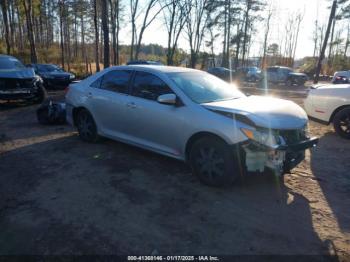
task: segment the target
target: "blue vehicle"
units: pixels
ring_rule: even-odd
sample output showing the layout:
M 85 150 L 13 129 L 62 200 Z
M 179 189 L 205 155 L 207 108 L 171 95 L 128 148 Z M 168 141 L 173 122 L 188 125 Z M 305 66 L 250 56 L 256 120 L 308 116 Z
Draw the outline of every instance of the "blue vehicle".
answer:
M 282 83 L 286 85 L 287 86 L 291 86 L 295 85 L 300 86 L 304 85 L 307 80 L 308 80 L 308 76 L 306 74 L 302 73 L 298 73 L 294 72 L 292 68 L 280 66 L 271 66 L 273 67 L 268 67 L 265 73 L 266 80 L 269 82 L 276 84 Z
M 75 79 L 75 75 L 71 73 L 67 72 L 66 73 L 63 69 L 56 65 L 52 64 L 30 64 L 28 66 L 33 68 L 36 74 L 40 76 L 43 80 L 45 88 L 59 89 L 63 89 L 69 86 L 70 83 Z
M 19 60 L 14 57 L 0 54 L 0 100 L 23 100 L 41 103 L 47 96 L 45 88 L 44 88 L 42 79 L 36 75 L 33 69 L 25 67 Z

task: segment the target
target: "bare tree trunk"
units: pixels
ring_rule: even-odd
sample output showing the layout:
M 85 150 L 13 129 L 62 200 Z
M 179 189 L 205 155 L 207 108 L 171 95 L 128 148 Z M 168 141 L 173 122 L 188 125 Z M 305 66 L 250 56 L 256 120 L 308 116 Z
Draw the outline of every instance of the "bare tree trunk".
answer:
M 332 22 L 335 16 L 336 8 L 337 4 L 337 0 L 333 0 L 333 2 L 329 18 L 327 29 L 325 35 L 324 41 L 322 47 L 318 61 L 316 69 L 316 73 L 314 81 L 315 84 L 317 84 L 319 79 L 319 75 L 321 70 L 322 62 L 324 58 L 325 52 L 327 45 L 331 27 L 332 26 Z
M 131 38 L 130 55 L 130 60 L 133 60 L 134 58 L 134 48 L 136 37 L 137 39 L 136 32 L 136 14 L 138 7 L 138 0 L 130 0 L 131 16 L 132 34 Z
M 272 8 L 270 7 L 267 18 L 266 23 L 266 29 L 264 37 L 263 52 L 263 54 L 261 62 L 261 68 L 264 69 L 265 69 L 266 65 L 266 60 L 267 46 L 267 42 L 269 34 L 270 27 L 270 23 L 273 12 L 272 13 Z
M 224 3 L 224 35 L 223 46 L 222 53 L 222 57 L 221 66 L 223 67 L 227 67 L 226 54 L 226 50 L 227 50 L 226 46 L 228 41 L 227 40 L 227 29 L 228 25 L 227 20 L 227 12 L 228 14 L 227 6 L 227 2 L 231 0 L 225 0 Z
M 10 54 L 11 52 L 11 48 L 9 36 L 9 26 L 7 12 L 8 7 L 7 4 L 7 0 L 3 0 L 0 2 L 1 4 L 2 14 L 4 22 L 5 32 L 5 38 L 7 54 Z
M 97 0 L 93 0 L 94 14 L 94 21 L 95 39 L 95 58 L 96 68 L 96 72 L 98 72 L 100 71 L 99 60 L 99 31 L 97 17 L 98 16 L 97 11 Z
M 243 38 L 242 57 L 242 65 L 246 64 L 245 63 L 246 46 L 247 42 L 247 35 L 249 22 L 249 18 L 250 4 L 251 3 L 250 0 L 246 0 L 247 8 L 246 6 L 245 15 L 244 32 Z
M 226 55 L 226 64 L 231 67 L 230 58 L 230 47 L 231 29 L 231 0 L 228 0 L 228 15 L 227 28 L 227 32 Z
M 60 38 L 61 56 L 61 65 L 63 69 L 65 66 L 65 53 L 64 42 L 63 25 L 64 7 L 64 0 L 59 2 L 59 10 L 60 16 L 59 14 L 60 26 Z
M 297 28 L 294 45 L 293 51 L 292 62 L 294 65 L 296 51 L 298 40 L 300 28 L 300 25 L 303 19 L 303 17 L 300 13 L 297 17 Z
M 26 17 L 27 27 L 29 43 L 30 43 L 31 62 L 32 63 L 37 63 L 37 58 L 35 42 L 33 29 L 32 16 L 32 10 L 33 12 L 32 5 L 32 0 L 29 0 L 27 3 L 27 0 L 23 0 L 23 5 Z
M 82 11 L 81 14 L 80 18 L 81 24 L 81 41 L 82 51 L 82 57 L 85 62 L 85 72 L 87 75 L 88 71 L 88 66 L 87 55 L 85 41 L 85 33 L 84 20 L 84 16 Z
M 109 41 L 109 36 L 108 17 L 108 4 L 107 0 L 102 0 L 102 8 L 101 12 L 102 20 L 103 36 L 104 44 L 104 68 L 108 68 L 110 66 Z
M 112 64 L 115 65 L 117 64 L 116 51 L 117 53 L 116 46 L 116 16 L 118 5 L 117 7 L 118 0 L 109 0 L 110 10 L 111 21 L 112 31 L 112 51 L 113 55 L 112 60 Z

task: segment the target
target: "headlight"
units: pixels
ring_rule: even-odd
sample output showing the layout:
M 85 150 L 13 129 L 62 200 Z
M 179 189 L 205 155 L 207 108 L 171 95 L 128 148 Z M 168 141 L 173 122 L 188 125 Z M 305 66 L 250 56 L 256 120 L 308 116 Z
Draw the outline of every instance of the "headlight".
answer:
M 70 74 L 70 80 L 75 79 L 75 75 L 74 74 Z
M 279 140 L 273 133 L 268 130 L 259 130 L 255 129 L 241 128 L 241 130 L 244 134 L 246 137 L 259 143 L 260 144 L 268 146 L 274 148 L 279 146 L 278 141 Z

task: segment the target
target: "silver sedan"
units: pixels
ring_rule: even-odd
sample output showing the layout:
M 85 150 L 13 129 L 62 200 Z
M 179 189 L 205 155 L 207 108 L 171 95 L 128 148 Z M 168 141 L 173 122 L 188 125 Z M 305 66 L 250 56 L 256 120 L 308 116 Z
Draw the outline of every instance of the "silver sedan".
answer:
M 67 121 L 76 127 L 82 140 L 95 143 L 100 136 L 120 141 L 188 162 L 194 172 L 204 184 L 215 186 L 229 185 L 247 172 L 262 172 L 266 169 L 272 169 L 278 174 L 286 173 L 303 160 L 305 150 L 316 145 L 317 139 L 308 137 L 306 130 L 308 120 L 305 111 L 293 102 L 274 98 L 254 96 L 246 96 L 235 87 L 207 73 L 197 70 L 175 67 L 139 65 L 111 67 L 69 87 L 66 98 Z

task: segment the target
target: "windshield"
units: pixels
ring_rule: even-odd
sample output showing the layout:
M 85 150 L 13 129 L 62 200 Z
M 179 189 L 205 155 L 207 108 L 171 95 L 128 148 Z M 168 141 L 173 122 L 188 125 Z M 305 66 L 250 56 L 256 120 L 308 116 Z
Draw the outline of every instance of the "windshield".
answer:
M 246 96 L 238 90 L 234 86 L 229 84 L 218 78 L 207 73 L 197 72 L 182 72 L 180 73 L 169 73 L 168 75 L 185 94 L 193 101 L 199 104 L 225 100 L 230 100 Z
M 20 61 L 15 58 L 11 57 L 1 57 L 0 60 L 0 70 L 7 70 L 16 69 L 20 69 L 24 68 L 24 66 Z
M 57 66 L 53 65 L 47 65 L 39 64 L 37 65 L 38 71 L 43 72 L 53 72 L 55 71 L 62 72 L 63 70 Z

